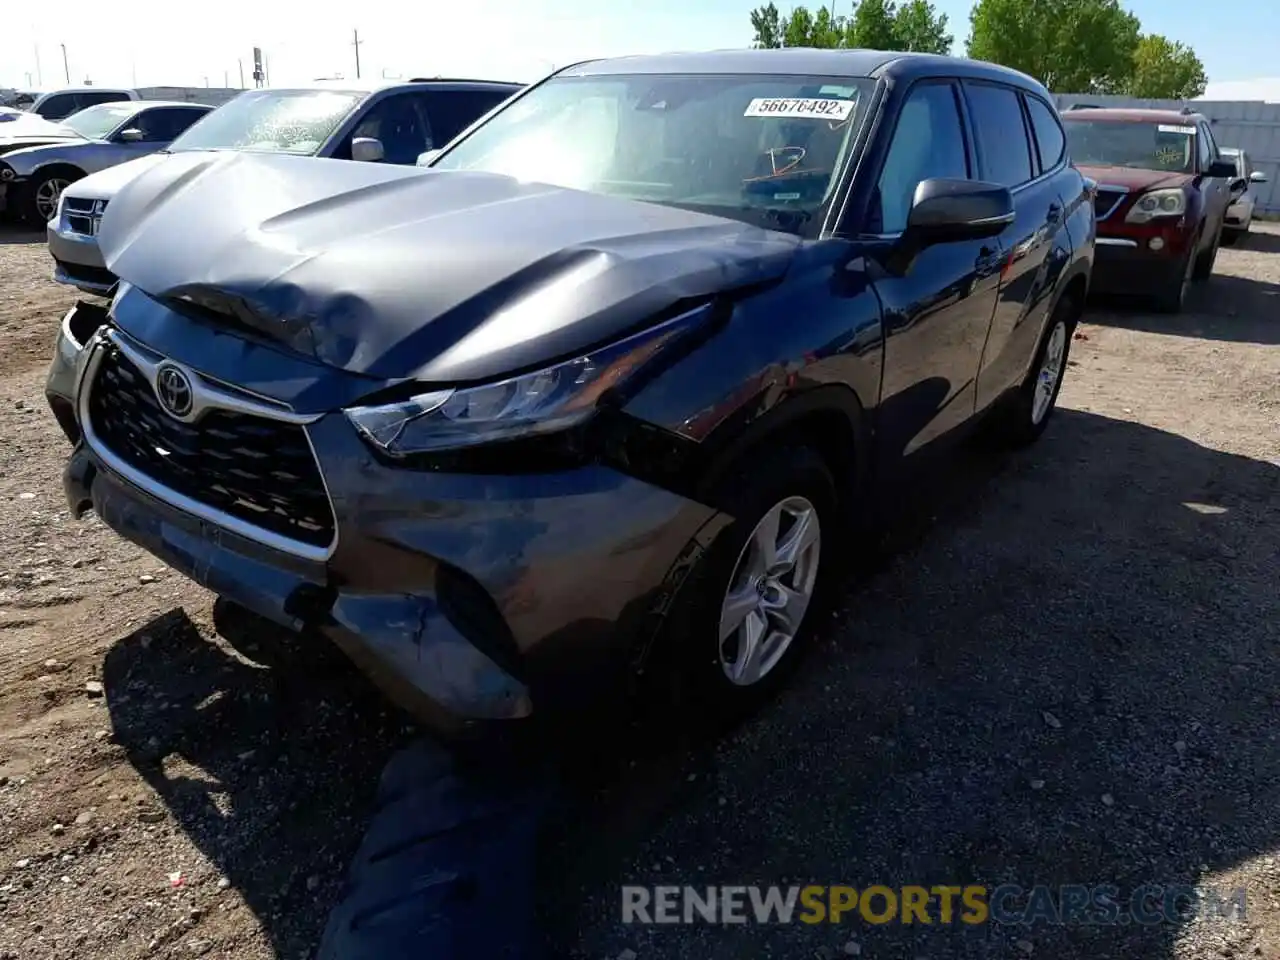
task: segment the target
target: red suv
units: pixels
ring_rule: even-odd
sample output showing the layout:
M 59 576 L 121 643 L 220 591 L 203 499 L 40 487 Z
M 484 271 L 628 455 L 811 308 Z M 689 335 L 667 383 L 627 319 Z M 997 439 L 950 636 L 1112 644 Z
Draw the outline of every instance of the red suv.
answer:
M 1097 248 L 1091 289 L 1098 292 L 1137 293 L 1153 297 L 1161 310 L 1180 312 L 1191 282 L 1210 276 L 1221 237 L 1225 212 L 1230 202 L 1229 183 L 1235 168 L 1221 157 L 1207 119 L 1198 113 L 1145 109 L 1075 108 L 1062 114 L 1072 161 L 1084 174 L 1096 181 Z

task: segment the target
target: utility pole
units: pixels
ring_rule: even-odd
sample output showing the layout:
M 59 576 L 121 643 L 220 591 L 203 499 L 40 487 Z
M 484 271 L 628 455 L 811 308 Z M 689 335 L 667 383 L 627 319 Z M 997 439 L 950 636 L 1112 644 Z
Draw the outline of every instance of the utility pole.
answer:
M 240 89 L 245 89 L 243 62 L 242 58 L 238 58 L 238 62 L 240 85 Z
M 358 33 L 358 29 L 353 30 L 353 45 L 355 52 L 356 79 L 361 78 L 360 57 L 360 53 L 359 49 L 362 42 L 359 38 Z
M 64 74 L 65 80 L 68 86 L 70 85 L 69 70 L 66 46 L 64 42 L 61 46 L 62 54 L 64 62 Z
M 42 73 L 40 62 L 39 47 L 38 43 L 34 45 L 36 73 L 36 84 L 38 88 L 43 86 Z
M 224 69 L 224 89 L 229 88 L 229 72 Z

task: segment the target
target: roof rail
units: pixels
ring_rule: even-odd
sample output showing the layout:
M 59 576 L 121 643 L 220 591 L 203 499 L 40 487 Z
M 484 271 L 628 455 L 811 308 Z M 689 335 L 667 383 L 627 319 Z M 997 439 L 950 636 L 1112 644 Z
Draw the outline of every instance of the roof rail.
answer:
M 467 83 L 494 83 L 508 85 L 518 85 L 513 81 L 501 81 L 489 79 L 465 78 L 434 76 L 429 77 L 414 77 L 405 82 L 415 83 L 426 82 Z

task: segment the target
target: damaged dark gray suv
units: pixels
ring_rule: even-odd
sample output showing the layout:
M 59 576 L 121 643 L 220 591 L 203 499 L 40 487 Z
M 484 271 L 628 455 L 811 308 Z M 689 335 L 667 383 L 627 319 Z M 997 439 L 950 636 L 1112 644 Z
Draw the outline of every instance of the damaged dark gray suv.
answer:
M 913 463 L 982 420 L 1013 445 L 1035 440 L 1050 419 L 1092 266 L 1094 223 L 1087 182 L 1070 166 L 1052 98 L 1027 76 L 974 61 L 863 51 L 772 50 L 595 61 L 561 70 L 463 133 L 425 171 L 271 155 L 173 155 L 119 192 L 101 225 L 100 247 L 120 283 L 108 311 L 82 304 L 65 317 L 46 391 L 74 449 L 64 480 L 70 501 L 226 599 L 296 630 L 331 639 L 394 697 L 440 729 L 552 710 L 662 663 L 714 703 L 746 705 L 786 675 L 840 560 L 856 555 L 879 495 Z

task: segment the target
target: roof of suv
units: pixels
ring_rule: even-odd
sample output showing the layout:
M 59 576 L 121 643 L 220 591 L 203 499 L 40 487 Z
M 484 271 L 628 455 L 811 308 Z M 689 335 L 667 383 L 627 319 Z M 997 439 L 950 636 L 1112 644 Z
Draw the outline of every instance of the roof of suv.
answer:
M 558 74 L 578 76 L 624 74 L 806 74 L 820 76 L 875 77 L 888 74 L 904 76 L 937 74 L 964 77 L 985 77 L 1039 90 L 1043 87 L 1032 78 L 1020 72 L 983 61 L 938 55 L 862 49 L 819 49 L 818 48 L 741 49 L 625 57 L 587 61 L 567 67 Z
M 1062 112 L 1063 119 L 1068 120 L 1084 118 L 1091 120 L 1141 122 L 1151 122 L 1184 125 L 1198 121 L 1209 122 L 1205 116 L 1196 112 L 1187 112 L 1169 109 L 1087 107 L 1077 107 Z
M 323 80 L 300 86 L 266 88 L 270 90 L 287 90 L 328 91 L 364 95 L 368 95 L 390 89 L 431 87 L 451 90 L 506 91 L 514 92 L 524 88 L 525 84 L 513 82 L 469 79 L 435 78 L 414 78 L 410 80 L 380 80 L 364 83 L 359 80 Z

